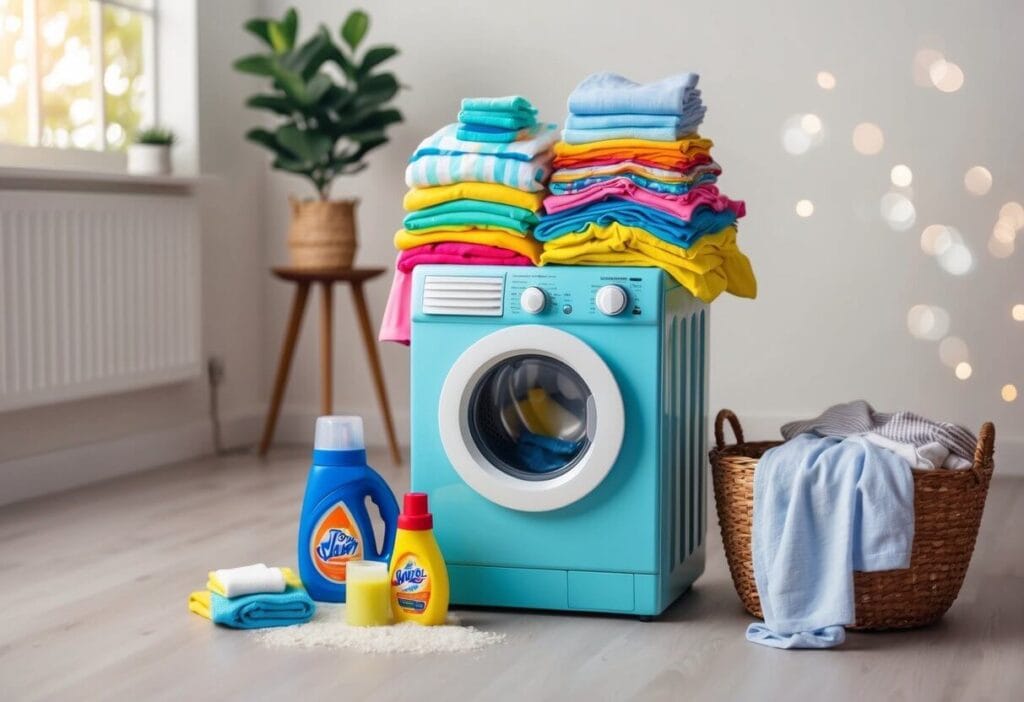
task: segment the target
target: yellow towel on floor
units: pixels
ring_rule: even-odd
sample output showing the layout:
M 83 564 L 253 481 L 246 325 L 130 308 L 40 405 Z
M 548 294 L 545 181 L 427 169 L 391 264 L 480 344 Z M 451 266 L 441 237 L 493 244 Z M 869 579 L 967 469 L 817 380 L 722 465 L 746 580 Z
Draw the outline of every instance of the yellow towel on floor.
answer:
M 188 601 L 188 609 L 192 612 L 208 619 L 212 619 L 211 610 L 211 592 L 207 589 L 190 593 Z
M 463 182 L 448 185 L 424 188 L 414 188 L 409 190 L 404 197 L 403 206 L 407 211 L 414 211 L 457 200 L 466 199 L 493 202 L 528 209 L 534 212 L 539 212 L 545 192 L 527 192 L 501 184 L 476 182 Z
M 206 586 L 209 591 L 226 597 L 227 593 L 226 588 L 217 575 L 217 571 L 208 571 L 208 580 Z M 279 569 L 284 579 L 286 585 L 301 587 L 302 583 L 298 576 L 292 569 L 285 567 L 280 567 Z
M 534 264 L 538 263 L 541 253 L 541 244 L 533 238 L 501 231 L 473 229 L 462 231 L 446 229 L 423 234 L 424 230 L 412 232 L 402 229 L 397 232 L 394 239 L 394 244 L 397 249 L 404 250 L 427 244 L 449 242 L 474 243 L 498 247 L 513 251 L 529 258 Z
M 736 228 L 732 226 L 714 234 L 703 236 L 688 250 L 665 241 L 639 228 L 626 226 L 615 222 L 602 226 L 590 224 L 582 232 L 565 235 L 545 243 L 540 264 L 551 263 L 585 265 L 660 267 L 703 302 L 710 302 L 725 290 L 740 297 L 756 298 L 756 280 L 749 260 L 738 248 L 736 242 Z

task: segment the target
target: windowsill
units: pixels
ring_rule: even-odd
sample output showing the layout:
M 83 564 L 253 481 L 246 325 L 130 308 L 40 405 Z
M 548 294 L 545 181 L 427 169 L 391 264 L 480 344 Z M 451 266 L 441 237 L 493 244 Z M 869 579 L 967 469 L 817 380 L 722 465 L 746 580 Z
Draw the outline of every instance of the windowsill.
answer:
M 112 172 L 69 169 L 16 167 L 0 166 L 0 190 L 70 190 L 136 192 L 171 191 L 187 192 L 193 190 L 204 182 L 212 180 L 213 176 L 177 175 L 137 175 L 124 172 Z

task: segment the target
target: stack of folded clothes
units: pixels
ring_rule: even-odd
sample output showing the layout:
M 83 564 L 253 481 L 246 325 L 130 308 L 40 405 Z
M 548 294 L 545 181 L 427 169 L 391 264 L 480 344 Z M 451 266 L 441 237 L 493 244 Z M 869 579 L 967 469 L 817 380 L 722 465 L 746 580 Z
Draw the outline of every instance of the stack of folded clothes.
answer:
M 232 628 L 247 629 L 296 625 L 309 621 L 315 612 L 315 605 L 295 573 L 289 568 L 268 567 L 260 563 L 243 567 L 211 571 L 208 575 L 207 589 L 191 593 L 188 602 L 189 610 L 218 624 Z
M 657 266 L 663 269 L 701 300 L 709 302 L 725 291 L 744 297 L 756 296 L 756 282 L 748 259 L 736 246 L 736 221 L 746 213 L 744 203 L 722 196 L 715 184 L 722 170 L 710 157 L 711 142 L 696 133 L 705 112 L 695 74 L 683 74 L 642 86 L 616 74 L 602 73 L 587 77 L 568 98 L 569 113 L 562 141 L 556 144 L 550 196 L 544 200 L 545 215 L 535 229 L 535 237 L 544 243 L 541 263 L 600 265 Z
M 396 271 L 379 336 L 380 340 L 410 343 L 411 269 L 421 264 L 510 265 L 530 266 L 538 264 L 542 247 L 533 236 L 551 168 L 551 149 L 558 138 L 556 125 L 536 122 L 536 110 L 523 96 L 463 99 L 458 123 L 447 125 L 419 144 L 406 170 L 406 183 L 410 187 L 403 204 L 408 213 L 394 240 L 399 253 Z

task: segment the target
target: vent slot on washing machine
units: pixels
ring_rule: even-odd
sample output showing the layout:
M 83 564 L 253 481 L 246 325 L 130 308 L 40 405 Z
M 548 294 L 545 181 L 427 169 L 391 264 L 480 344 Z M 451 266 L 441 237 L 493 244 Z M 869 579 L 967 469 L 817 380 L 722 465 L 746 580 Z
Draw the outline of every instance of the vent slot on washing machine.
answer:
M 429 275 L 424 278 L 422 305 L 422 313 L 434 315 L 475 316 L 503 316 L 504 278 L 500 276 L 490 277 L 449 276 Z

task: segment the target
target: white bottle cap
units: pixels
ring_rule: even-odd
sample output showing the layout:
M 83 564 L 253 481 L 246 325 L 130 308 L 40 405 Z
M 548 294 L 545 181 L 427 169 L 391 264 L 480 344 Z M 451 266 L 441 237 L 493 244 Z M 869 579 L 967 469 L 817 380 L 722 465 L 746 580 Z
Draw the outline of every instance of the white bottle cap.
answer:
M 365 448 L 362 417 L 357 416 L 321 416 L 316 420 L 315 431 L 314 450 L 349 450 Z

